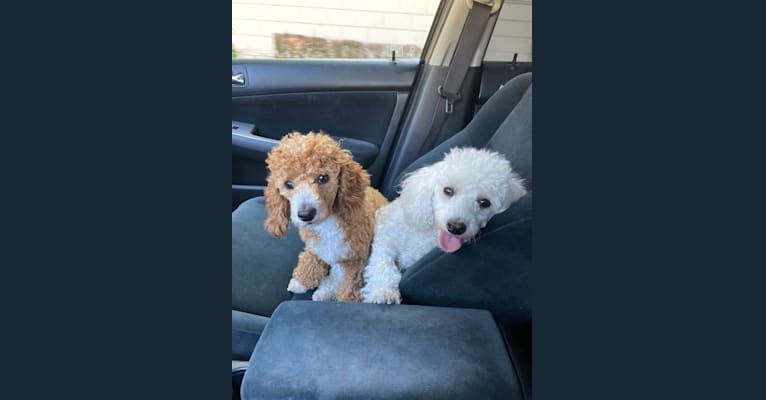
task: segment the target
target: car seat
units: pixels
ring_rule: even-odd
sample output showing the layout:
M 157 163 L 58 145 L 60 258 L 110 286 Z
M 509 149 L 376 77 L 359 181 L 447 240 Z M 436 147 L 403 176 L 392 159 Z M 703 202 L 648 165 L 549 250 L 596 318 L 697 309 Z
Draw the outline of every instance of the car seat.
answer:
M 417 159 L 399 174 L 398 181 L 408 172 L 440 160 L 450 148 L 463 146 L 486 147 L 506 155 L 515 171 L 524 179 L 529 193 L 503 213 L 494 217 L 482 232 L 480 239 L 465 246 L 457 253 L 447 254 L 435 249 L 403 273 L 400 288 L 404 303 L 411 304 L 485 309 L 491 312 L 502 331 L 509 354 L 517 371 L 525 397 L 529 397 L 531 382 L 531 290 L 532 130 L 532 73 L 516 76 L 500 88 L 484 105 L 465 128 Z M 247 361 L 268 319 L 281 302 L 292 299 L 310 299 L 310 293 L 295 295 L 285 290 L 303 245 L 295 228 L 291 226 L 285 238 L 271 238 L 262 226 L 267 214 L 262 197 L 258 197 L 244 202 L 232 214 L 232 360 Z M 383 194 L 391 200 L 398 194 L 392 190 Z

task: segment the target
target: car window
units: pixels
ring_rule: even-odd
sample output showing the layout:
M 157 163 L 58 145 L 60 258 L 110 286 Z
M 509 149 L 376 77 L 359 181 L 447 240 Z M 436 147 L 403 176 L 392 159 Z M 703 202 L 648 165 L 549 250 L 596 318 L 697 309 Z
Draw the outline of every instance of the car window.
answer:
M 518 62 L 532 62 L 532 0 L 505 0 L 500 12 L 499 17 L 494 29 L 488 48 L 485 54 L 484 61 L 513 61 L 514 54 L 518 54 L 517 59 Z
M 232 0 L 232 59 L 289 59 L 300 58 L 323 59 L 391 58 L 392 49 L 398 58 L 419 58 L 426 40 L 440 0 L 381 0 L 377 1 L 341 0 L 316 1 L 312 0 Z

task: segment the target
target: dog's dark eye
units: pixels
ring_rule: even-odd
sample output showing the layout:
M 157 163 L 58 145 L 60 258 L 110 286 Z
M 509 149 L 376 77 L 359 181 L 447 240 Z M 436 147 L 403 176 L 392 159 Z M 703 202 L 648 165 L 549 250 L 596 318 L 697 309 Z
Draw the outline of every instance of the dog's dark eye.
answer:
M 486 208 L 491 206 L 491 202 L 487 199 L 478 199 L 477 201 L 481 209 L 482 208 Z
M 454 195 L 454 191 L 453 188 L 449 187 L 445 187 L 443 190 L 444 194 L 450 197 Z
M 293 183 L 290 181 L 285 181 L 285 184 L 284 184 L 287 189 L 293 189 L 294 187 Z
M 317 183 L 321 185 L 322 184 L 324 184 L 328 182 L 329 178 L 327 175 L 323 174 L 324 175 L 319 175 L 316 179 Z

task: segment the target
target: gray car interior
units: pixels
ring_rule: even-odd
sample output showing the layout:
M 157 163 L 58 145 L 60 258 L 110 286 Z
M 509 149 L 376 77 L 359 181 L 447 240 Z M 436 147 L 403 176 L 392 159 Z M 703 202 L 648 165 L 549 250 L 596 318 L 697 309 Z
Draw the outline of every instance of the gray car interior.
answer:
M 485 310 L 408 305 L 392 306 L 353 303 L 290 301 L 280 305 L 255 349 L 250 367 L 245 374 L 241 394 L 246 399 L 286 398 L 299 399 L 321 398 L 336 399 L 446 399 L 450 398 L 463 399 L 521 398 L 520 387 L 506 353 L 503 339 L 491 314 Z
M 232 65 L 232 75 L 241 76 L 244 82 L 232 85 L 232 211 L 247 199 L 262 196 L 266 178 L 265 158 L 268 152 L 285 133 L 293 131 L 324 131 L 336 138 L 371 175 L 372 185 L 379 186 L 389 158 L 399 124 L 402 117 L 420 65 L 417 60 L 403 60 L 392 62 L 385 60 L 356 60 L 352 63 L 334 60 L 294 60 L 288 63 L 282 63 L 271 60 L 238 61 Z
M 510 72 L 517 76 L 493 91 L 483 77 L 474 90 L 487 97 L 468 125 L 386 179 L 391 182 L 380 189 L 389 200 L 397 197 L 396 187 L 404 174 L 439 160 L 449 148 L 463 146 L 486 147 L 506 155 L 525 182 L 530 193 L 491 220 L 478 239 L 450 255 L 434 249 L 405 272 L 400 283 L 403 305 L 379 305 L 308 301 L 311 293 L 293 295 L 285 289 L 303 245 L 294 226 L 289 229 L 286 238 L 271 238 L 262 226 L 267 214 L 261 196 L 240 203 L 232 215 L 232 361 L 249 361 L 240 391 L 243 399 L 288 398 L 484 398 L 531 398 L 531 319 L 532 131 L 532 73 Z M 366 144 L 346 142 L 356 157 L 372 164 L 381 159 L 365 153 Z M 248 127 L 249 134 L 273 139 L 278 127 L 254 131 Z M 371 139 L 347 136 L 377 146 Z M 491 75 L 496 77 L 509 71 L 504 70 Z

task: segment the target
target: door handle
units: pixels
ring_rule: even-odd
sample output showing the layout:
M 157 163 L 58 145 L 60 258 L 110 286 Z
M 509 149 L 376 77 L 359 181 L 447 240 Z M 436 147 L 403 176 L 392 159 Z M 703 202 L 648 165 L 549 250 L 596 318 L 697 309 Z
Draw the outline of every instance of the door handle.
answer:
M 245 77 L 244 73 L 235 73 L 237 74 L 232 74 L 232 84 L 235 85 L 244 85 L 245 83 Z

